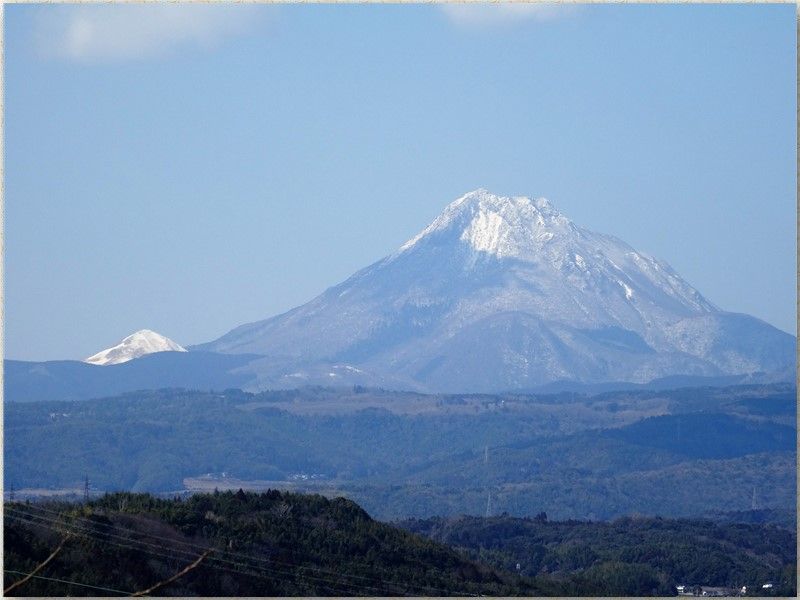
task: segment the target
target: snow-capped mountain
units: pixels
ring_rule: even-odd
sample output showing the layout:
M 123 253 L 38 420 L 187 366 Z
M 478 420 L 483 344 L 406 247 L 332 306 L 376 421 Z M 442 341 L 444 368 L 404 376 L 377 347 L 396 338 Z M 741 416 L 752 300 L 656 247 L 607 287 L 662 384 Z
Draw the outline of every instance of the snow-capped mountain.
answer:
M 228 353 L 254 353 L 266 357 L 249 365 L 257 376 L 257 387 L 289 387 L 312 383 L 359 383 L 435 391 L 491 391 L 526 388 L 558 380 L 643 382 L 670 375 L 720 375 L 782 370 L 794 366 L 796 338 L 752 317 L 722 311 L 681 278 L 668 264 L 639 252 L 617 238 L 583 229 L 556 210 L 548 200 L 498 196 L 481 188 L 454 201 L 432 223 L 393 254 L 368 267 L 304 305 L 271 319 L 244 325 L 197 349 Z
M 125 338 L 117 345 L 99 352 L 87 358 L 82 362 L 98 365 L 109 365 L 122 363 L 148 354 L 167 351 L 186 352 L 187 350 L 172 340 L 151 330 L 145 329 L 136 332 Z

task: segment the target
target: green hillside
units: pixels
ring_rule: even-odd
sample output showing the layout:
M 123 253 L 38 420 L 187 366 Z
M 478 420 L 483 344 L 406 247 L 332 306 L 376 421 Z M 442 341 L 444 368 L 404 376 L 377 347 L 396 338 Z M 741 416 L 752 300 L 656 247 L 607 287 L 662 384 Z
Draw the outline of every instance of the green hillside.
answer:
M 484 513 L 489 492 L 493 497 L 494 512 L 530 517 L 544 510 L 554 519 L 609 519 L 635 513 L 672 517 L 704 515 L 712 511 L 738 511 L 758 509 L 793 510 L 796 502 L 795 431 L 791 385 L 605 393 L 597 397 L 578 394 L 526 395 L 426 395 L 378 390 L 313 388 L 255 394 L 232 390 L 220 393 L 173 390 L 135 393 L 108 399 L 70 402 L 9 403 L 5 405 L 5 486 L 28 498 L 44 488 L 60 493 L 79 488 L 87 475 L 94 490 L 170 493 L 186 490 L 241 489 L 284 489 L 350 497 L 379 519 Z
M 543 512 L 535 519 L 461 517 L 402 521 L 399 526 L 463 550 L 467 556 L 498 568 L 513 571 L 518 563 L 521 575 L 532 577 L 547 577 L 559 583 L 568 595 L 608 595 L 639 596 L 665 592 L 677 585 L 721 586 L 738 590 L 745 586 L 751 591 L 760 590 L 765 581 L 776 584 L 770 594 L 796 596 L 796 536 L 793 530 L 775 526 L 734 523 L 718 523 L 706 520 L 671 520 L 656 518 L 624 518 L 609 522 L 550 522 Z
M 57 596 L 76 595 L 113 596 L 148 590 L 149 595 L 182 596 L 456 596 L 675 595 L 677 584 L 742 587 L 760 592 L 761 582 L 775 582 L 771 595 L 794 595 L 796 534 L 792 530 L 771 525 L 626 517 L 612 522 L 549 521 L 544 513 L 533 519 L 464 517 L 409 520 L 391 525 L 374 520 L 358 505 L 346 499 L 270 491 L 264 493 L 220 492 L 164 500 L 145 494 L 115 493 L 87 503 L 6 503 L 4 518 L 5 589 L 33 574 L 7 595 Z
M 125 493 L 109 495 L 87 504 L 5 504 L 4 532 L 5 588 L 44 561 L 66 536 L 70 536 L 57 556 L 35 577 L 11 592 L 25 596 L 122 595 L 144 590 L 175 575 L 209 549 L 213 550 L 197 567 L 153 594 L 181 596 L 246 596 L 535 595 L 545 592 L 529 580 L 502 574 L 493 568 L 481 566 L 439 543 L 374 520 L 356 504 L 341 498 L 330 500 L 317 495 L 302 495 L 272 491 L 262 494 L 225 492 L 170 500 Z

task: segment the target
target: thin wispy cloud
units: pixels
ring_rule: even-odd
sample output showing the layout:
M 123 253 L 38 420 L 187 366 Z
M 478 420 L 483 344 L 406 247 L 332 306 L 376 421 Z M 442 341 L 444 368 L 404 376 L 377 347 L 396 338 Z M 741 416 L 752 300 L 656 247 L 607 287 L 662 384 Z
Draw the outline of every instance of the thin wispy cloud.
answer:
M 486 28 L 511 25 L 527 21 L 536 21 L 540 22 L 551 21 L 571 16 L 577 13 L 578 9 L 577 5 L 537 2 L 468 2 L 461 4 L 442 4 L 438 6 L 450 21 L 457 26 L 467 28 Z
M 35 24 L 35 40 L 41 54 L 47 57 L 78 62 L 104 62 L 142 60 L 169 55 L 181 49 L 213 48 L 226 39 L 249 32 L 261 11 L 254 5 L 132 4 L 107 5 L 60 6 L 42 7 Z

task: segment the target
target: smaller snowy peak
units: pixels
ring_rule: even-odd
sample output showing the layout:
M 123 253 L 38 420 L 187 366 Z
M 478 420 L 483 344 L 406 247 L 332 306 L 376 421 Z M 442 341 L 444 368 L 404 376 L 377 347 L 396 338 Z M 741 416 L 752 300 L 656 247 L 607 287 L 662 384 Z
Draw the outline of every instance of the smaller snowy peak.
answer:
M 125 338 L 117 345 L 99 352 L 83 361 L 87 363 L 98 365 L 110 365 L 126 362 L 148 354 L 167 351 L 186 352 L 187 350 L 172 340 L 151 330 L 144 329 L 136 332 Z

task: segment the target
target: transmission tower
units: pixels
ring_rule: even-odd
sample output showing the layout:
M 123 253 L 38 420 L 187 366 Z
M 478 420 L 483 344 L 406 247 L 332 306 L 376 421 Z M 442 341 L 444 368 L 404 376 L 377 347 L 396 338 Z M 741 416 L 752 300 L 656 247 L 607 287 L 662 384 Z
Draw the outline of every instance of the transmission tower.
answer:
M 489 448 L 486 444 L 484 452 L 484 463 L 486 470 L 487 484 L 489 481 L 490 474 L 488 466 L 489 452 Z M 486 517 L 489 517 L 491 513 L 491 489 L 488 489 L 487 505 L 486 510 Z

